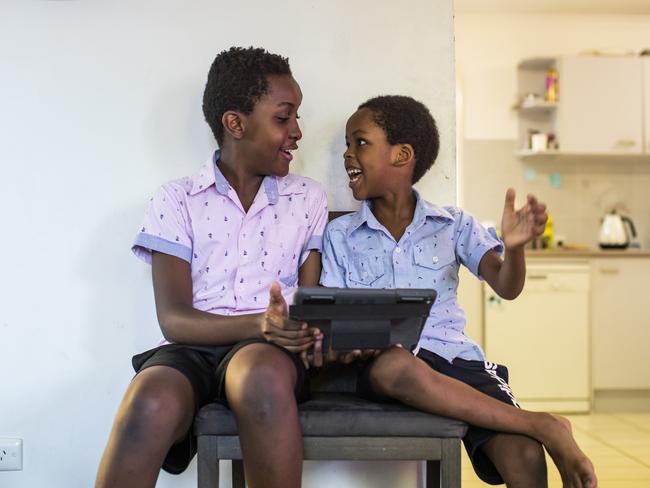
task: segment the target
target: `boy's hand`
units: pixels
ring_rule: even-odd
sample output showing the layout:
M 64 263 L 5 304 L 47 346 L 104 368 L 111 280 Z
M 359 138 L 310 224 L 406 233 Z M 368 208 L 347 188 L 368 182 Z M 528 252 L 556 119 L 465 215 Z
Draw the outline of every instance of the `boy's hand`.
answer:
M 273 282 L 270 289 L 270 295 L 269 304 L 266 311 L 263 315 L 260 325 L 260 329 L 263 337 L 268 341 L 279 345 L 294 353 L 303 353 L 314 344 L 315 338 L 320 335 L 319 329 L 309 328 L 307 323 L 294 321 L 288 318 L 288 307 L 286 301 L 282 295 L 280 286 L 277 282 Z M 304 363 L 306 363 L 306 356 L 301 354 Z
M 382 352 L 379 350 L 357 350 L 342 352 L 334 351 L 330 349 L 326 354 L 323 354 L 322 347 L 322 333 L 316 339 L 313 350 L 313 354 L 308 355 L 307 358 L 310 365 L 315 367 L 319 367 L 329 363 L 337 362 L 345 364 L 349 364 L 358 359 L 369 359 L 377 356 Z
M 546 213 L 546 205 L 539 202 L 534 195 L 528 194 L 526 204 L 520 209 L 515 211 L 514 207 L 515 195 L 515 189 L 509 188 L 506 193 L 504 209 L 501 228 L 503 241 L 507 249 L 513 249 L 524 245 L 543 233 L 548 217 Z

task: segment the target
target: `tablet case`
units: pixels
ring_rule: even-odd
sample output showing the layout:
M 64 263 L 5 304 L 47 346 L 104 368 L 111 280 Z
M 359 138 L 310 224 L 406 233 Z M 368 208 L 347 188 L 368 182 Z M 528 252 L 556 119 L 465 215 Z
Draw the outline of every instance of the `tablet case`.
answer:
M 289 314 L 292 319 L 308 322 L 312 326 L 317 327 L 324 333 L 323 350 L 328 351 L 331 343 L 331 349 L 338 351 L 347 351 L 357 349 L 385 349 L 394 344 L 400 344 L 411 351 L 417 343 L 424 324 L 436 297 L 436 291 L 432 289 L 390 289 L 312 288 L 303 287 L 298 289 L 294 297 L 294 305 L 289 306 Z

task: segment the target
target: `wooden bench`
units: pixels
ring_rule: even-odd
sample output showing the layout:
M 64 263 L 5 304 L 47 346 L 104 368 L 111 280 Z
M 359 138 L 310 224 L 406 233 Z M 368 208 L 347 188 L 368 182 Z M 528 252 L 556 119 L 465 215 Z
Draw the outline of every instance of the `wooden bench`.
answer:
M 313 386 L 312 399 L 299 405 L 299 416 L 303 434 L 304 460 L 426 460 L 426 487 L 460 488 L 460 442 L 466 431 L 466 425 L 461 421 L 432 415 L 418 411 L 397 403 L 376 403 L 367 401 L 349 392 L 353 383 L 350 373 L 333 371 L 330 377 Z M 232 460 L 232 488 L 245 488 L 245 483 L 242 456 L 235 418 L 231 411 L 222 405 L 214 403 L 202 408 L 197 415 L 194 428 L 198 441 L 198 488 L 219 488 L 219 460 Z

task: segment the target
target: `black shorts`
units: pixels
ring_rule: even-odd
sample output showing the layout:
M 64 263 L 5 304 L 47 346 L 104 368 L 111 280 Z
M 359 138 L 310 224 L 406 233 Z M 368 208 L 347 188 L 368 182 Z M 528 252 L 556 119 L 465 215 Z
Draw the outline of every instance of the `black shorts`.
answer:
M 285 352 L 292 360 L 296 368 L 297 377 L 295 389 L 296 401 L 301 402 L 307 400 L 309 394 L 307 372 L 302 362 L 297 356 L 283 348 L 263 340 L 251 339 L 234 345 L 210 347 L 204 346 L 188 346 L 173 344 L 164 345 L 133 356 L 132 363 L 136 374 L 149 367 L 160 365 L 174 368 L 186 376 L 190 382 L 194 392 L 196 412 L 205 405 L 215 401 L 228 406 L 225 391 L 225 378 L 228 365 L 234 354 L 243 347 L 255 343 L 269 344 Z M 172 446 L 168 452 L 163 464 L 163 470 L 173 474 L 179 474 L 185 470 L 196 453 L 196 439 L 193 434 L 193 425 L 184 438 Z
M 416 356 L 424 361 L 435 371 L 458 380 L 471 386 L 485 394 L 496 399 L 519 408 L 515 398 L 508 384 L 508 371 L 505 366 L 487 362 L 455 358 L 451 364 L 443 357 L 421 348 Z M 476 473 L 483 482 L 495 485 L 504 483 L 503 479 L 492 462 L 480 447 L 500 432 L 470 425 L 463 441 L 467 452 Z

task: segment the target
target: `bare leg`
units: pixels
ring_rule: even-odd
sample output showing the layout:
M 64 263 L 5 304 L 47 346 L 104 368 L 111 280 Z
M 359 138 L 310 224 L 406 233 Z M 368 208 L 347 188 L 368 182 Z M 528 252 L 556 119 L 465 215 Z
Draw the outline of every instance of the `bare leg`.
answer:
M 577 445 L 570 431 L 563 422 L 550 414 L 523 410 L 496 400 L 461 382 L 434 371 L 424 362 L 403 349 L 395 347 L 384 352 L 376 358 L 371 368 L 370 377 L 372 387 L 379 393 L 396 399 L 406 404 L 427 412 L 460 419 L 470 424 L 506 433 L 523 434 L 540 441 L 546 448 L 553 459 L 566 487 L 591 488 L 597 486 L 596 475 L 592 464 Z
M 303 455 L 302 448 L 302 438 L 294 392 L 296 380 L 296 369 L 290 358 L 284 353 L 271 345 L 256 343 L 242 348 L 231 359 L 226 374 L 226 395 L 237 420 L 247 481 L 250 488 L 297 488 L 301 485 Z
M 186 434 L 192 423 L 194 411 L 194 394 L 190 382 L 183 374 L 172 368 L 164 366 L 153 366 L 140 372 L 132 381 L 121 403 L 106 447 L 100 463 L 96 481 L 96 488 L 154 487 L 165 457 L 170 447 Z
M 504 434 L 498 434 L 482 446 L 483 451 L 491 460 L 501 475 L 508 488 L 547 488 L 547 469 L 543 446 L 532 438 L 520 435 Z

